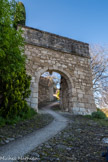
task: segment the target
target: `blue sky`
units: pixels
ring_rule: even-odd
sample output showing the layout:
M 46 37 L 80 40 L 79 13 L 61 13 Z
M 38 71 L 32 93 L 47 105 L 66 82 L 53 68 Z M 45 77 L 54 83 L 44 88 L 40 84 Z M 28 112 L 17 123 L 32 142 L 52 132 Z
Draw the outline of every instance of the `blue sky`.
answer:
M 74 39 L 89 43 L 106 44 L 108 44 L 108 0 L 20 0 L 24 3 L 26 10 L 27 18 L 26 25 L 31 27 L 36 28 L 53 33 L 68 37 Z

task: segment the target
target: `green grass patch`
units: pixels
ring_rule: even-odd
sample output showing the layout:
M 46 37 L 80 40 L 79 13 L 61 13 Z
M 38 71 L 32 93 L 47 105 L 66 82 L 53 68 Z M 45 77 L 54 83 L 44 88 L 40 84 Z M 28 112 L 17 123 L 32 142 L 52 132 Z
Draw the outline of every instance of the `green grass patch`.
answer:
M 6 125 L 12 125 L 18 123 L 18 122 L 33 118 L 37 113 L 34 109 L 30 108 L 29 109 L 27 112 L 21 112 L 19 116 L 15 116 L 12 118 L 4 118 L 0 116 L 0 127 L 2 127 Z
M 85 115 L 85 117 L 92 119 L 107 119 L 107 117 L 105 113 L 99 109 L 97 109 L 97 111 L 92 113 L 91 115 Z
M 108 118 L 104 119 L 94 118 L 90 115 L 85 115 L 84 117 L 89 119 L 95 122 L 101 126 L 108 126 Z
M 97 109 L 97 112 L 94 112 L 90 115 L 85 115 L 85 117 L 92 120 L 102 126 L 108 126 L 108 119 L 105 113 L 99 109 Z
M 94 121 L 98 123 L 99 125 L 104 126 L 108 126 L 108 119 L 96 119 L 95 117 Z

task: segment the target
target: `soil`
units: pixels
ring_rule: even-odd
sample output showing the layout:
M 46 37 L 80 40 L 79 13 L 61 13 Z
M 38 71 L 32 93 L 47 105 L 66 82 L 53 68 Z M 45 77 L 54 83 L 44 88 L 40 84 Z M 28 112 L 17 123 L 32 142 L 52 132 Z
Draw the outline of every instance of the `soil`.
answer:
M 105 160 L 105 158 L 101 156 L 103 152 L 106 152 L 106 148 L 108 145 L 108 144 L 103 143 L 102 139 L 105 137 L 108 137 L 108 128 L 107 126 L 103 126 L 89 118 L 81 116 L 77 116 L 66 114 L 64 116 L 69 119 L 69 122 L 67 127 L 62 131 L 45 143 L 41 145 L 26 155 L 25 156 L 25 157 L 37 159 L 37 160 L 34 161 L 49 162 L 96 162 L 104 162 Z
M 53 117 L 49 114 L 37 114 L 31 119 L 22 121 L 16 124 L 12 125 L 5 125 L 5 126 L 0 128 L 0 146 L 4 145 L 10 142 L 16 140 L 14 139 L 20 138 L 26 135 L 27 134 L 31 133 L 39 129 L 44 127 L 53 121 Z

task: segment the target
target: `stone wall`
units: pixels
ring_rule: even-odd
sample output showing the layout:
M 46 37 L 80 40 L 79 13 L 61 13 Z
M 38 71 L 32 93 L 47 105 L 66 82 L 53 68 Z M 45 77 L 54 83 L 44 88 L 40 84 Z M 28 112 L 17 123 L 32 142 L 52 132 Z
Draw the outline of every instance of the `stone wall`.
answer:
M 53 82 L 51 81 L 47 78 L 41 76 L 39 81 L 39 85 L 38 98 L 38 103 L 40 104 L 47 101 L 53 101 L 54 100 L 53 93 L 54 93 L 53 90 Z
M 60 108 L 64 111 L 68 111 L 69 105 L 69 93 L 68 95 L 69 88 L 67 82 L 65 78 L 61 76 L 60 90 Z
M 26 43 L 40 47 L 48 48 L 58 51 L 62 52 L 69 53 L 76 55 L 87 57 L 90 57 L 89 50 L 89 45 L 86 43 L 84 43 L 80 41 L 78 41 L 64 37 L 54 34 L 46 32 L 36 29 L 28 27 L 24 27 L 24 35 Z
M 92 88 L 92 75 L 90 65 L 90 57 L 88 48 L 89 46 L 88 44 L 62 37 L 35 29 L 33 29 L 26 27 L 22 27 L 23 30 L 26 43 L 25 48 L 25 53 L 28 59 L 26 69 L 27 69 L 27 73 L 31 75 L 32 77 L 31 86 L 31 90 L 32 92 L 30 97 L 28 100 L 28 102 L 31 106 L 32 107 L 38 111 L 38 85 L 40 77 L 44 72 L 48 71 L 52 72 L 53 71 L 57 72 L 62 75 L 63 79 L 64 77 L 68 87 L 68 88 L 65 93 L 69 95 L 68 103 L 69 107 L 65 107 L 64 102 L 62 102 L 64 109 L 74 113 L 75 114 L 89 114 L 97 109 L 95 105 Z M 51 39 L 53 39 L 53 43 L 51 43 Z M 75 50 L 71 50 L 71 47 L 73 49 Z

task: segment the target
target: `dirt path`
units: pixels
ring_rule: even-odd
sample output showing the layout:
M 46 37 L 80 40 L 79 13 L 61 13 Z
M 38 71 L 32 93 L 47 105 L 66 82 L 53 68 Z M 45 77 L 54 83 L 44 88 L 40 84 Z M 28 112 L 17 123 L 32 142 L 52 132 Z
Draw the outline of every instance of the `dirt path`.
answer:
M 57 113 L 51 110 L 50 111 L 51 106 L 52 106 L 57 103 L 54 103 L 50 105 L 45 107 L 39 112 L 42 113 L 47 113 L 51 114 L 54 118 L 53 122 L 47 126 L 39 130 L 27 135 L 22 138 L 10 143 L 6 145 L 1 147 L 0 150 L 0 158 L 4 158 L 4 160 L 0 159 L 0 161 L 4 161 L 5 160 L 5 162 L 7 161 L 6 158 L 9 161 L 7 162 L 12 161 L 23 156 L 41 144 L 48 140 L 59 132 L 67 126 L 68 122 L 68 120 L 64 117 Z M 10 158 L 10 161 L 9 159 Z

